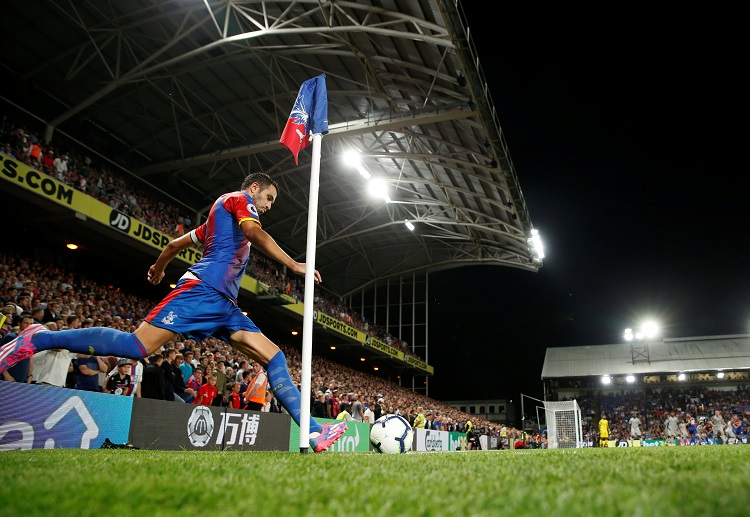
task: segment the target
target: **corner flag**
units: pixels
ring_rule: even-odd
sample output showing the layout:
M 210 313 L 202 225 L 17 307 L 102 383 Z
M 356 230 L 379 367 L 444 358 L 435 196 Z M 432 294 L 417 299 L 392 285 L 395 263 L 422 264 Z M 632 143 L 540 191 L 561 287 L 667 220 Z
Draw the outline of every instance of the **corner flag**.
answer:
M 312 358 L 312 345 L 314 302 L 316 238 L 321 147 L 322 136 L 328 133 L 328 105 L 325 73 L 308 80 L 301 85 L 298 95 L 279 142 L 291 150 L 297 165 L 300 150 L 312 144 L 312 153 L 307 234 L 305 283 L 304 296 L 301 382 L 300 426 L 300 451 L 305 454 L 310 446 L 309 439 L 311 424 L 320 425 L 310 416 L 310 401 Z
M 309 146 L 311 142 L 310 133 L 324 135 L 328 133 L 328 104 L 325 74 L 321 75 L 306 81 L 301 85 L 298 95 L 280 139 L 280 143 L 291 150 L 297 165 L 299 151 Z

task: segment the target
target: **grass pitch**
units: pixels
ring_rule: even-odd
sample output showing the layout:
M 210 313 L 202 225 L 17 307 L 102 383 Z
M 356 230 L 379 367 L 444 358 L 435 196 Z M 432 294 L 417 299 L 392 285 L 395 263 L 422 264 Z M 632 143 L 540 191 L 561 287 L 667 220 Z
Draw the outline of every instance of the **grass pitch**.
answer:
M 716 446 L 504 451 L 470 451 L 446 453 L 416 453 L 394 456 L 365 453 L 197 452 L 109 450 L 45 450 L 0 452 L 0 516 L 95 516 L 110 515 L 151 516 L 234 515 L 271 516 L 488 516 L 521 515 L 614 517 L 619 516 L 750 516 L 750 446 L 746 445 Z

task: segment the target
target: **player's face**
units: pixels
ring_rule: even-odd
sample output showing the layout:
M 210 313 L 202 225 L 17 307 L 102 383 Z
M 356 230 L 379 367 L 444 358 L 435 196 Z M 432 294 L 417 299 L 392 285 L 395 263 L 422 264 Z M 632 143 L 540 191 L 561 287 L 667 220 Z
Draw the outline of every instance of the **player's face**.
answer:
M 261 190 L 257 190 L 253 193 L 251 187 L 251 197 L 259 213 L 262 214 L 270 210 L 272 205 L 276 199 L 277 195 L 277 189 L 272 185 Z M 255 184 L 254 185 L 257 189 L 261 188 Z

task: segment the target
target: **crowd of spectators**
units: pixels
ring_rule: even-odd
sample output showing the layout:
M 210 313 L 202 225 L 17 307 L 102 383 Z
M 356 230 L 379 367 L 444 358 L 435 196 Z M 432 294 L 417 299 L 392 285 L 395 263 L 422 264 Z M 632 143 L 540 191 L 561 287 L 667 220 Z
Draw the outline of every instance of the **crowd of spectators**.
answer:
M 3 115 L 0 119 L 0 138 L 3 153 L 56 179 L 61 182 L 86 194 L 117 210 L 142 222 L 168 236 L 176 237 L 193 228 L 194 224 L 198 224 L 197 216 L 191 217 L 184 208 L 174 207 L 165 196 L 158 200 L 155 193 L 134 185 L 134 181 L 106 165 L 95 161 L 87 154 L 71 146 L 65 147 L 53 142 L 45 142 L 34 129 L 15 122 Z M 314 292 L 316 309 L 396 348 L 406 353 L 421 359 L 420 355 L 406 343 L 379 325 L 370 323 L 363 317 L 317 287 Z M 287 294 L 299 301 L 303 301 L 304 280 L 296 277 L 288 277 L 278 264 L 256 253 L 252 257 L 246 273 L 267 285 L 272 291 Z
M 96 358 L 81 356 L 68 359 L 69 375 L 59 385 L 66 388 L 85 389 L 189 403 L 198 400 L 203 404 L 221 406 L 230 404 L 233 390 L 245 391 L 253 363 L 225 342 L 213 337 L 200 342 L 179 335 L 156 354 L 141 361 L 125 361 L 116 357 Z M 14 251 L 0 252 L 0 305 L 7 319 L 1 330 L 0 343 L 9 341 L 23 326 L 34 322 L 45 324 L 50 331 L 63 331 L 81 326 L 106 326 L 133 333 L 158 300 L 150 300 L 131 294 L 116 286 L 101 284 L 81 273 L 42 259 L 23 256 Z M 499 435 L 500 427 L 488 421 L 478 420 L 444 403 L 395 384 L 385 379 L 340 365 L 324 358 L 313 357 L 310 401 L 323 403 L 325 417 L 336 418 L 343 411 L 359 402 L 362 408 L 361 421 L 389 413 L 402 414 L 413 423 L 419 405 L 424 408 L 427 428 L 462 432 L 467 420 L 471 419 L 479 432 Z M 301 353 L 297 348 L 282 344 L 293 380 L 301 386 Z M 26 360 L 25 373 L 17 373 L 20 363 L 4 374 L 5 381 L 34 383 L 34 356 Z M 270 391 L 263 410 L 282 412 Z M 201 389 L 212 381 L 217 393 L 207 400 L 201 396 Z M 88 378 L 81 382 L 81 372 Z

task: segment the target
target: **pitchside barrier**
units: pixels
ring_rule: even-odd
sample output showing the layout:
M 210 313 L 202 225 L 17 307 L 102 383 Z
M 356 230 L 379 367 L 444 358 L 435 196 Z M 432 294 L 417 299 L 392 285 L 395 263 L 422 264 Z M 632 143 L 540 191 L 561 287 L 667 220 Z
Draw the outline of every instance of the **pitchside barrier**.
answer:
M 0 450 L 47 448 L 65 448 L 98 449 L 107 439 L 116 444 L 128 443 L 141 449 L 164 450 L 256 450 L 299 451 L 299 428 L 288 414 L 258 412 L 180 403 L 13 382 L 0 382 Z M 446 451 L 465 450 L 467 441 L 465 433 L 416 429 L 412 449 L 419 451 Z M 347 432 L 329 449 L 334 452 L 366 452 L 372 450 L 369 440 L 370 423 L 348 422 Z M 333 422 L 327 419 L 315 419 L 321 422 Z M 487 436 L 482 447 L 487 448 Z

